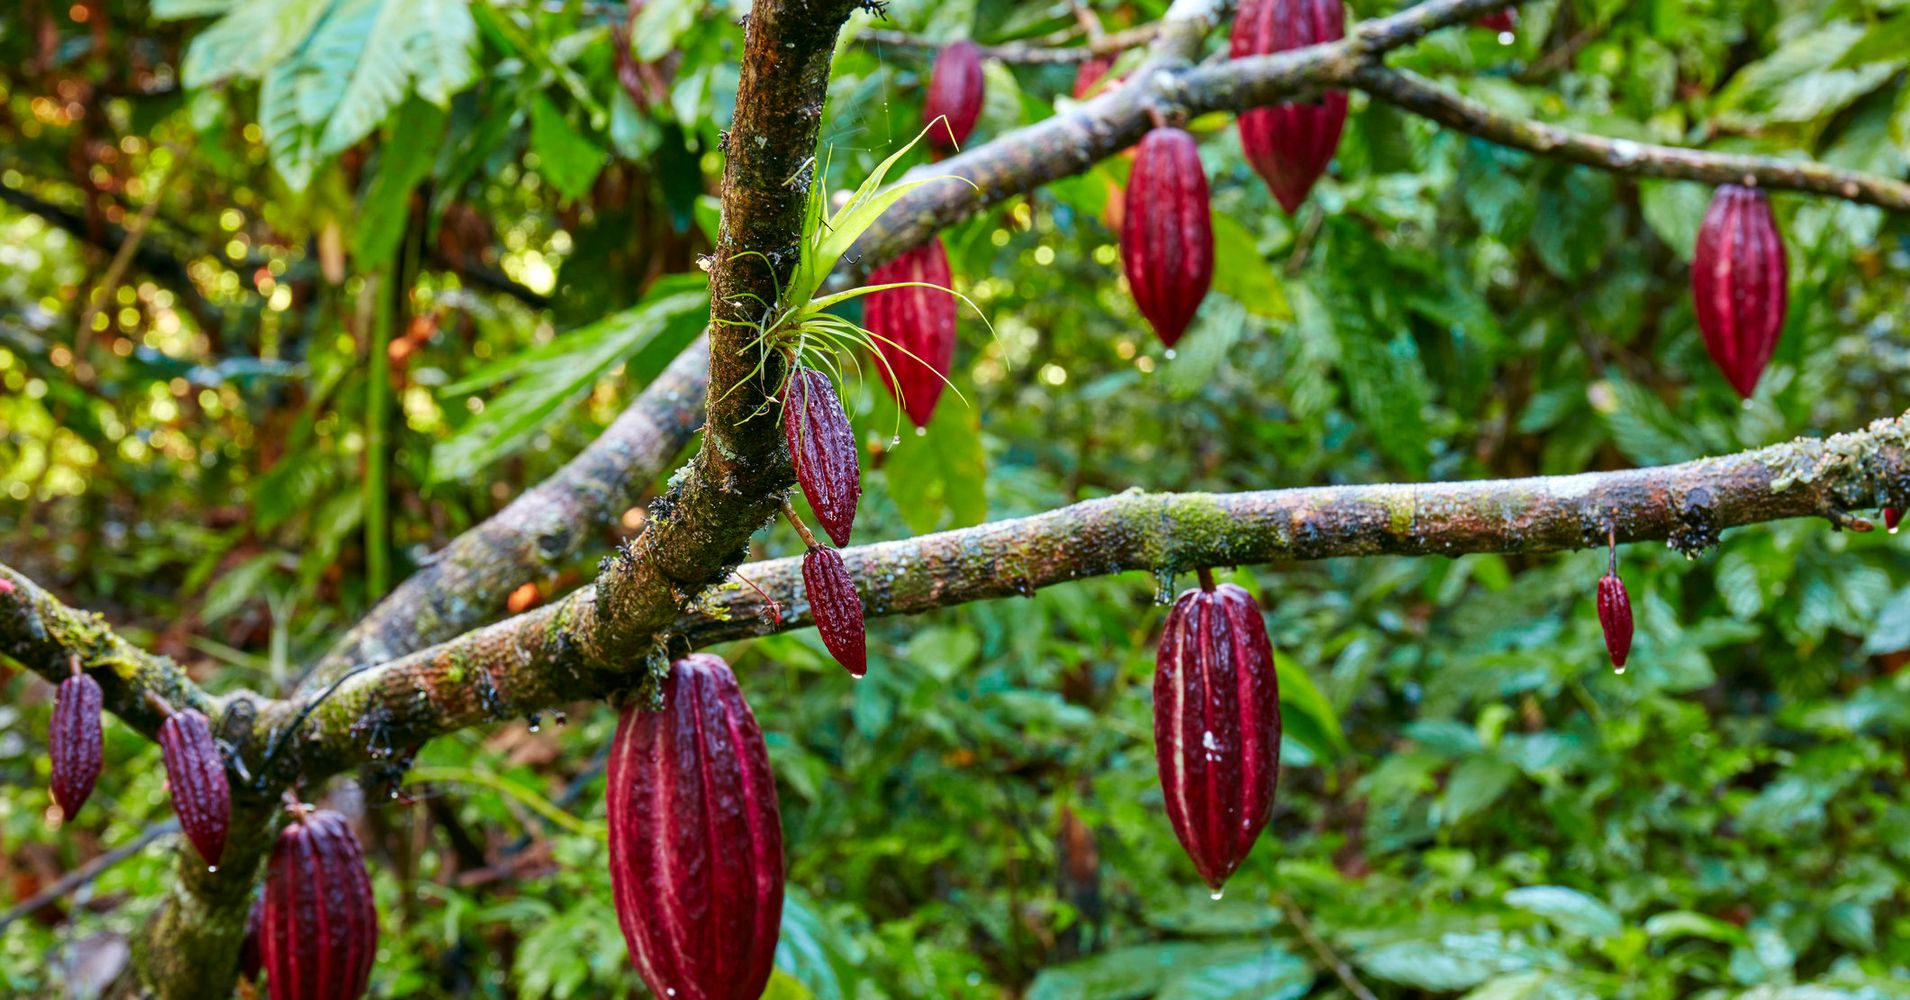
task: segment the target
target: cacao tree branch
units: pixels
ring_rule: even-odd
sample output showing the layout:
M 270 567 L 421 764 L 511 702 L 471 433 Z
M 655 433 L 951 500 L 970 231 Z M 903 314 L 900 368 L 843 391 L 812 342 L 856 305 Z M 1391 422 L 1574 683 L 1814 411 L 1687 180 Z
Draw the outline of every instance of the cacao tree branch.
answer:
M 1910 210 L 1910 183 L 1804 160 L 1710 152 L 1597 136 L 1504 114 L 1410 72 L 1368 63 L 1355 71 L 1349 81 L 1372 96 L 1450 128 L 1511 148 L 1626 175 L 1695 181 L 1714 185 L 1733 183 L 1819 194 L 1896 211 Z
M 918 613 L 977 600 L 1028 595 L 1041 588 L 1128 570 L 1182 575 L 1207 567 L 1355 556 L 1554 552 L 1660 540 L 1690 553 L 1714 546 L 1725 528 L 1799 517 L 1843 518 L 1847 511 L 1910 505 L 1910 417 L 1909 412 L 1858 431 L 1669 466 L 1580 475 L 1450 483 L 1324 487 L 1226 494 L 1120 494 L 1025 518 L 839 551 L 872 617 Z M 635 663 L 596 660 L 591 649 L 570 641 L 571 623 L 597 600 L 592 588 L 584 588 L 555 603 L 352 677 L 314 714 L 296 741 L 307 781 L 350 767 L 366 759 L 360 719 L 377 719 L 395 745 L 413 745 L 450 732 L 629 688 L 642 674 Z M 803 627 L 812 622 L 801 585 L 799 558 L 753 563 L 739 570 L 784 608 L 779 624 L 763 615 L 768 601 L 748 587 L 719 588 L 669 626 L 685 649 Z M 274 710 L 281 724 L 292 707 L 288 702 Z
M 1152 41 L 1160 30 L 1159 21 L 1105 34 L 1085 45 L 1057 46 L 1016 42 L 979 46 L 983 58 L 1024 65 L 1077 64 L 1098 56 L 1112 56 Z M 854 39 L 859 44 L 880 48 L 896 48 L 934 53 L 947 43 L 900 31 L 883 29 L 864 29 Z

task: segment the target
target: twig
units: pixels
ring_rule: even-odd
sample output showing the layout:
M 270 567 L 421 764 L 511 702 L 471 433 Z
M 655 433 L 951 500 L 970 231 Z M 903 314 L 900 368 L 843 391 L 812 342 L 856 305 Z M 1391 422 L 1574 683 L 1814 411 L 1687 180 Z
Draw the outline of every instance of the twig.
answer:
M 107 870 L 138 853 L 155 840 L 179 830 L 179 822 L 175 817 L 150 825 L 131 841 L 98 856 L 63 876 L 38 893 L 0 915 L 0 932 L 22 917 L 32 914 L 96 879 Z
M 1359 980 L 1348 963 L 1341 959 L 1317 933 L 1304 913 L 1285 892 L 1276 890 L 1274 896 L 1304 941 L 1326 967 L 1332 971 L 1349 993 L 1360 1000 L 1377 1000 L 1372 991 Z

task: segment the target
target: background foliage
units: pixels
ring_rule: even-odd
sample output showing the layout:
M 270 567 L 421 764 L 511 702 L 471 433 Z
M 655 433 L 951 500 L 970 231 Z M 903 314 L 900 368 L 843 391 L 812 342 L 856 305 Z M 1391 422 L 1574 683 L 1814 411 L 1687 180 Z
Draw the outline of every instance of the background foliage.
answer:
M 1900 540 L 1790 522 L 1733 533 L 1695 559 L 1642 547 L 1620 553 L 1641 624 L 1631 672 L 1606 667 L 1590 602 L 1605 555 L 1336 560 L 1245 569 L 1281 652 L 1287 763 L 1272 829 L 1217 903 L 1200 888 L 1161 811 L 1151 752 L 1149 683 L 1159 598 L 1189 581 L 1114 578 L 873 626 L 869 679 L 852 684 L 808 631 L 728 649 L 767 733 L 781 786 L 792 876 L 775 997 L 1233 998 L 1350 995 L 1332 964 L 1380 997 L 1891 997 L 1910 976 L 1910 809 L 1902 801 L 1910 720 L 1910 561 Z M 373 0 L 24 2 L 0 16 L 0 558 L 188 665 L 212 690 L 279 690 L 386 586 L 574 454 L 702 323 L 693 259 L 708 248 L 740 39 L 737 4 Z M 1126 489 L 1195 490 L 1565 473 L 1674 461 L 1853 426 L 1910 407 L 1905 219 L 1821 198 L 1775 197 L 1793 268 L 1791 320 L 1757 397 L 1742 406 L 1705 358 L 1689 307 L 1687 261 L 1708 191 L 1550 163 L 1457 136 L 1358 97 L 1336 168 L 1294 219 L 1279 213 L 1220 117 L 1193 122 L 1214 187 L 1222 270 L 1196 328 L 1171 357 L 1147 333 L 1123 287 L 1104 211 L 1121 159 L 946 232 L 957 279 L 1000 336 L 965 318 L 952 395 L 925 436 L 897 435 L 894 408 L 872 383 L 848 387 L 867 450 L 862 536 L 871 540 L 1006 517 Z M 1507 46 L 1483 30 L 1448 31 L 1393 59 L 1506 109 L 1619 137 L 1818 158 L 1895 177 L 1910 167 L 1910 12 L 1894 2 L 1540 0 Z M 586 997 L 635 992 L 603 872 L 600 761 L 615 715 L 579 704 L 561 727 L 535 721 L 427 746 L 402 802 L 333 793 L 361 810 L 385 925 L 373 991 L 380 996 Z M 108 724 L 108 770 L 90 808 L 64 829 L 45 789 L 46 685 L 12 670 L 0 712 L 0 846 L 15 901 L 168 815 L 156 747 Z M 0 984 L 17 995 L 83 994 L 113 968 L 167 876 L 163 841 L 0 937 Z M 917 132 L 925 60 L 912 48 L 845 45 L 824 126 L 837 188 Z M 1068 27 L 1067 3 L 897 1 L 892 20 L 930 38 L 1006 42 Z M 1071 68 L 990 65 L 980 142 L 1066 105 Z M 1095 4 L 1110 30 L 1155 19 L 1164 1 Z M 520 609 L 585 580 L 596 551 L 572 571 L 514 594 Z M 110 251 L 131 230 L 140 250 L 117 276 Z

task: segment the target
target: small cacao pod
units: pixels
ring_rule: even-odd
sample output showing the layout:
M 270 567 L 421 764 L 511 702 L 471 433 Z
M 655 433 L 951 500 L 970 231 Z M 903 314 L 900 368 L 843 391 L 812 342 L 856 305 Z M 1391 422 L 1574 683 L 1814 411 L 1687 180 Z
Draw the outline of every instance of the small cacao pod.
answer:
M 223 758 L 211 733 L 206 717 L 192 708 L 170 714 L 161 724 L 159 738 L 173 801 L 183 831 L 208 865 L 216 867 L 222 856 L 230 821 L 230 795 Z
M 1881 513 L 1884 526 L 1888 532 L 1894 534 L 1898 532 L 1902 519 L 1903 513 L 1901 509 L 1892 507 L 1884 507 Z
M 361 848 L 344 815 L 328 810 L 317 810 L 301 816 L 281 830 L 269 859 L 260 925 L 260 953 L 272 1000 L 351 1000 L 365 995 L 376 954 L 378 932 L 376 907 Z
M 1347 95 L 1340 91 L 1328 91 L 1315 102 L 1279 104 L 1245 111 L 1237 119 L 1244 153 L 1287 213 L 1294 213 L 1335 155 L 1347 116 Z M 1233 58 L 1271 54 L 1338 40 L 1344 36 L 1345 16 L 1342 0 L 1242 0 L 1231 34 L 1230 51 Z
M 1114 60 L 1113 56 L 1093 56 L 1081 63 L 1072 87 L 1071 96 L 1078 102 L 1097 92 L 1097 87 L 1113 66 Z M 1111 84 L 1105 89 L 1110 89 L 1115 85 Z
M 1518 23 L 1518 11 L 1514 8 L 1509 8 L 1477 18 L 1473 23 L 1478 27 L 1498 33 L 1511 33 L 1515 31 Z
M 1692 286 L 1697 320 L 1710 356 L 1741 397 L 1749 398 L 1774 352 L 1783 327 L 1787 305 L 1787 258 L 1768 199 L 1761 189 L 1729 184 L 1719 187 L 1704 217 L 1697 240 L 1692 271 Z
M 927 427 L 952 367 L 958 304 L 950 291 L 952 279 L 945 247 L 939 235 L 873 270 L 868 281 L 871 286 L 914 281 L 924 284 L 872 292 L 865 299 L 864 325 L 874 336 L 879 357 L 874 365 L 883 384 L 898 398 L 908 418 L 918 427 Z
M 858 452 L 851 425 L 831 380 L 822 372 L 800 365 L 794 369 L 784 392 L 784 416 L 785 434 L 796 477 L 807 500 L 829 537 L 842 546 L 849 542 L 860 493 Z
M 655 996 L 677 1000 L 755 1000 L 762 995 L 772 970 L 784 894 L 784 861 L 776 790 L 763 736 L 726 663 L 713 655 L 695 653 L 673 664 L 663 683 L 663 708 L 657 713 L 634 705 L 623 710 L 606 766 L 610 870 L 620 928 L 639 974 Z
M 1230 583 L 1209 589 L 1204 585 L 1181 594 L 1170 611 L 1158 650 L 1154 689 L 1154 724 L 1157 763 L 1168 814 L 1179 839 L 1203 880 L 1217 893 L 1247 855 L 1270 816 L 1277 779 L 1281 725 L 1276 667 L 1258 605 L 1244 589 Z
M 942 49 L 932 67 L 924 108 L 925 123 L 929 126 L 927 139 L 932 149 L 945 153 L 954 151 L 969 137 L 980 115 L 984 98 L 984 78 L 980 48 L 972 41 L 960 40 Z
M 246 927 L 239 954 L 239 972 L 241 977 L 256 982 L 263 967 L 261 944 L 264 923 L 263 896 L 256 896 L 248 913 Z
M 838 553 L 834 549 L 810 547 L 803 558 L 802 571 L 806 593 L 818 631 L 827 649 L 855 678 L 863 677 L 867 668 L 864 608 L 853 581 Z
M 102 690 L 95 680 L 84 673 L 75 673 L 63 680 L 57 689 L 49 733 L 49 749 L 51 765 L 51 793 L 69 821 L 88 799 L 102 768 Z
M 1619 577 L 1613 572 L 1609 572 L 1598 581 L 1597 611 L 1609 655 L 1615 670 L 1619 673 L 1624 672 L 1632 643 L 1634 628 L 1632 611 L 1627 591 Z
M 1181 129 L 1160 126 L 1149 131 L 1138 146 L 1126 191 L 1121 246 L 1124 267 L 1135 302 L 1165 346 L 1171 348 L 1181 338 L 1210 288 L 1214 269 L 1214 243 L 1208 186 L 1193 137 Z

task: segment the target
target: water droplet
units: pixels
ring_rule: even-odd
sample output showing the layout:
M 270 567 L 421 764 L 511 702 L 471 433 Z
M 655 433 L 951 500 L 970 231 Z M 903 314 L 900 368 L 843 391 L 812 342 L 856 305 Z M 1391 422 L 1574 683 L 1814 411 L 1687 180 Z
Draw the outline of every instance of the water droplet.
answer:
M 1171 360 L 1177 357 L 1177 351 L 1172 347 L 1165 349 L 1164 354 L 1165 358 Z
M 1516 35 L 1511 32 L 1500 32 L 1497 37 L 1498 42 L 1503 46 L 1511 46 L 1516 40 Z
M 1215 901 L 1220 901 L 1224 895 L 1224 889 L 1216 889 L 1210 892 L 1210 898 Z
M 206 870 L 210 873 L 217 873 L 219 869 L 217 865 L 208 865 Z
M 918 437 L 925 437 L 927 433 L 926 427 L 917 427 L 914 434 Z
M 1163 570 L 1156 573 L 1156 585 L 1155 602 L 1159 605 L 1166 605 L 1171 604 L 1174 598 L 1174 574 L 1170 571 Z
M 894 436 L 893 435 L 888 445 L 893 448 L 901 443 L 901 438 L 899 434 Z
M 1626 667 L 1621 665 L 1614 668 L 1615 674 L 1621 676 L 1625 674 L 1627 669 Z
M 1888 529 L 1888 533 L 1894 535 L 1898 533 L 1901 528 L 1901 524 L 1897 525 L 1899 526 L 1892 527 Z

